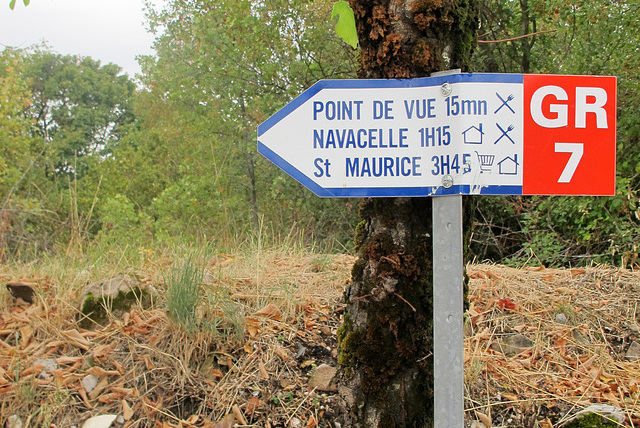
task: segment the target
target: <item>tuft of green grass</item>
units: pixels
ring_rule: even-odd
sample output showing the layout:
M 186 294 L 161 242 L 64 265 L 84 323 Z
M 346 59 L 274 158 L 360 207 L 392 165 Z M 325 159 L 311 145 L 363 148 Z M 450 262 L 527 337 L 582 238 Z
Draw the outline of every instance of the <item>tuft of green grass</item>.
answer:
M 576 315 L 575 311 L 571 305 L 567 303 L 560 303 L 555 307 L 551 313 L 555 322 L 555 320 L 557 315 L 561 313 L 564 314 L 567 319 L 567 324 L 572 325 L 576 325 Z
M 207 269 L 207 265 L 211 251 L 208 247 L 198 250 L 192 250 L 185 256 L 173 263 L 164 277 L 167 288 L 166 297 L 166 303 L 169 319 L 190 334 L 197 333 L 203 333 L 209 337 L 214 336 L 224 340 L 239 341 L 244 333 L 245 327 L 245 315 L 243 306 L 233 301 L 227 288 L 215 282 L 212 286 L 211 281 L 204 281 L 209 275 Z
M 200 262 L 200 253 L 196 251 L 190 253 L 185 257 L 172 265 L 164 279 L 167 286 L 167 308 L 170 319 L 190 333 L 195 332 L 198 328 L 198 317 L 197 310 L 198 304 L 203 300 L 203 284 L 205 272 L 205 267 Z
M 240 342 L 243 336 L 245 329 L 245 313 L 243 305 L 235 302 L 231 298 L 227 289 L 223 287 L 219 287 L 215 289 L 207 289 L 205 292 L 205 307 L 203 311 L 202 329 L 207 333 L 220 336 L 225 340 L 229 340 L 232 342 Z
M 331 269 L 333 261 L 331 257 L 327 254 L 323 253 L 324 254 L 319 254 L 314 256 L 311 263 L 311 271 L 315 273 L 321 273 Z

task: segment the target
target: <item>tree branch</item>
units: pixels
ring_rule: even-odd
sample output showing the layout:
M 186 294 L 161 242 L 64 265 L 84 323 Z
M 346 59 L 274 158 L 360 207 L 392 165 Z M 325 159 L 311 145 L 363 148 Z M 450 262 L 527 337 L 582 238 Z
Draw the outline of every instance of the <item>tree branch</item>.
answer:
M 498 40 L 478 40 L 478 43 L 487 44 L 495 43 L 499 43 L 513 41 L 524 38 L 549 33 L 554 33 L 558 30 L 548 30 L 544 31 L 540 31 L 528 34 L 518 36 L 510 38 Z

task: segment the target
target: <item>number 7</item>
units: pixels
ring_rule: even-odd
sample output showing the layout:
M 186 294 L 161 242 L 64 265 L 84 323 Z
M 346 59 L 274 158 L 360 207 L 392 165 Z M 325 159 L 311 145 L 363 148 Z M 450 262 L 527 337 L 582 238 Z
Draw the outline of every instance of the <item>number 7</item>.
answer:
M 558 183 L 569 183 L 572 178 L 583 155 L 584 149 L 584 143 L 555 143 L 555 153 L 572 153 L 563 171 L 558 180 Z

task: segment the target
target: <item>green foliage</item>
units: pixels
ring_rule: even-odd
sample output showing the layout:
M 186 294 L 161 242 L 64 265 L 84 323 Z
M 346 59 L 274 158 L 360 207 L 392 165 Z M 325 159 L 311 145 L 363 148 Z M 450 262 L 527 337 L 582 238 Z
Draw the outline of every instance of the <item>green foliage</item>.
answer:
M 290 235 L 303 236 L 309 244 L 324 241 L 323 248 L 342 248 L 350 242 L 354 210 L 350 201 L 320 200 L 255 153 L 256 126 L 318 79 L 353 76 L 355 54 L 330 30 L 331 1 L 284 0 L 259 4 L 249 0 L 216 2 L 174 0 L 162 10 L 150 11 L 149 24 L 158 29 L 157 58 L 142 58 L 144 87 L 136 91 L 134 83 L 116 66 L 81 57 L 57 55 L 41 48 L 28 51 L 4 50 L 1 57 L 0 85 L 0 194 L 3 207 L 0 217 L 0 247 L 5 249 L 3 257 L 26 252 L 59 249 L 82 251 L 82 240 L 97 238 L 102 247 L 127 239 L 132 244 L 145 243 L 152 239 L 179 241 L 212 236 L 233 246 L 256 233 L 260 223 L 278 240 Z
M 113 64 L 103 65 L 89 58 L 57 55 L 40 49 L 26 51 L 6 49 L 0 55 L 0 196 L 0 247 L 3 251 L 3 257 L 23 257 L 33 251 L 51 250 L 58 244 L 65 245 L 73 240 L 75 246 L 91 232 L 95 232 L 101 223 L 95 220 L 97 198 L 104 175 L 100 171 L 102 163 L 109 164 L 113 150 L 135 121 L 129 106 L 135 90 L 134 83 Z M 119 193 L 115 174 L 104 181 L 110 193 L 104 195 L 103 201 Z
M 50 248 L 51 241 L 55 239 L 55 215 L 47 212 L 47 201 L 42 197 L 42 193 L 47 191 L 46 184 L 35 188 L 32 183 L 42 177 L 38 167 L 42 159 L 43 147 L 33 135 L 34 122 L 26 113 L 33 101 L 28 79 L 25 76 L 25 70 L 28 65 L 23 52 L 6 48 L 0 54 L 0 258 L 12 258 L 32 251 Z
M 331 18 L 332 20 L 338 15 L 338 19 L 336 25 L 336 32 L 338 36 L 355 49 L 357 48 L 358 40 L 354 14 L 348 2 L 343 0 L 341 0 L 334 3 Z
M 14 10 L 16 2 L 16 0 L 10 0 L 9 6 L 11 10 Z M 30 0 L 23 0 L 24 5 L 27 6 L 30 4 Z
M 638 256 L 639 217 L 636 213 L 640 188 L 640 118 L 635 112 L 640 96 L 640 57 L 636 54 L 640 39 L 638 28 L 640 5 L 632 1 L 567 2 L 560 0 L 525 0 L 518 2 L 503 0 L 484 0 L 480 36 L 481 41 L 499 41 L 495 43 L 480 43 L 474 58 L 474 69 L 478 71 L 610 75 L 618 76 L 617 191 L 615 197 L 536 197 L 478 198 L 474 249 L 478 257 L 521 263 L 534 254 L 542 263 L 553 265 L 583 264 L 594 261 L 624 265 L 634 263 Z
M 157 32 L 157 57 L 142 58 L 143 87 L 138 88 L 117 66 L 74 56 L 62 56 L 40 49 L 26 51 L 6 49 L 0 52 L 0 244 L 3 259 L 35 257 L 37 252 L 76 248 L 78 240 L 94 239 L 102 249 L 122 241 L 143 245 L 154 239 L 162 242 L 213 239 L 231 247 L 263 233 L 262 240 L 284 242 L 292 236 L 324 250 L 352 250 L 357 204 L 351 200 L 318 198 L 255 153 L 256 126 L 319 79 L 355 77 L 355 51 L 340 39 L 353 30 L 348 2 L 298 0 L 250 1 L 172 0 L 163 9 L 149 10 L 149 26 Z M 569 2 L 562 0 L 482 0 L 481 41 L 500 42 L 479 44 L 472 61 L 475 71 L 618 75 L 618 189 L 615 197 L 471 197 L 476 207 L 472 248 L 477 257 L 520 264 L 534 256 L 548 265 L 587 263 L 591 261 L 628 265 L 637 262 L 640 219 L 640 115 L 634 114 L 640 98 L 640 30 L 640 5 L 631 1 Z
M 595 198 L 575 197 L 536 198 L 536 209 L 529 212 L 524 216 L 524 230 L 528 239 L 523 248 L 530 249 L 540 261 L 548 265 L 562 266 L 580 264 L 586 259 L 616 265 L 627 266 L 635 262 L 638 256 L 638 231 L 640 226 L 635 208 L 636 200 L 631 194 L 627 194 L 623 183 L 619 183 L 617 196 Z
M 157 236 L 166 237 L 181 235 L 194 236 L 205 236 L 208 231 L 213 232 L 210 225 L 222 225 L 224 221 L 223 201 L 217 190 L 214 183 L 209 176 L 201 177 L 186 175 L 183 179 L 168 187 L 155 199 L 150 207 L 156 219 Z
M 25 74 L 31 81 L 31 90 L 33 94 L 33 102 L 29 109 L 30 114 L 37 123 L 37 134 L 47 144 L 48 158 L 52 161 L 51 169 L 52 177 L 72 174 L 81 179 L 88 170 L 87 159 L 91 156 L 108 156 L 134 119 L 129 103 L 135 89 L 135 85 L 126 74 L 121 76 L 121 70 L 117 65 L 111 64 L 104 65 L 88 57 L 62 56 L 43 51 L 37 51 L 29 56 L 29 64 Z
M 257 232 L 261 222 L 276 233 L 285 234 L 297 227 L 306 235 L 331 240 L 335 239 L 335 222 L 343 219 L 343 201 L 320 202 L 294 181 L 257 155 L 255 146 L 257 126 L 291 99 L 319 79 L 353 76 L 354 52 L 335 37 L 330 27 L 331 1 L 313 2 L 306 0 L 279 0 L 271 2 L 233 1 L 212 2 L 175 0 L 162 11 L 150 12 L 151 28 L 164 28 L 156 44 L 157 60 L 146 59 L 143 65 L 146 90 L 138 98 L 139 127 L 114 153 L 117 160 L 125 165 L 125 172 L 131 181 L 139 184 L 125 191 L 131 200 L 147 208 L 156 220 L 158 237 L 168 238 L 182 233 L 215 236 L 238 240 Z M 152 186 L 151 192 L 138 195 L 132 193 Z M 337 229 L 342 233 L 353 226 L 347 224 Z M 342 243 L 350 233 L 339 237 Z M 127 166 L 135 160 L 135 168 Z
M 23 112 L 32 102 L 28 82 L 23 76 L 25 65 L 19 51 L 6 49 L 0 53 L 0 139 L 1 143 L 0 148 L 0 197 L 3 204 L 10 195 L 11 189 L 19 185 L 22 180 L 23 172 L 27 169 L 34 157 L 35 145 L 31 137 L 32 121 L 23 116 Z
M 99 215 L 102 227 L 97 237 L 108 242 L 117 242 L 126 237 L 127 242 L 131 245 L 142 244 L 150 240 L 151 220 L 148 215 L 143 212 L 137 212 L 132 202 L 125 195 L 117 194 L 100 204 Z

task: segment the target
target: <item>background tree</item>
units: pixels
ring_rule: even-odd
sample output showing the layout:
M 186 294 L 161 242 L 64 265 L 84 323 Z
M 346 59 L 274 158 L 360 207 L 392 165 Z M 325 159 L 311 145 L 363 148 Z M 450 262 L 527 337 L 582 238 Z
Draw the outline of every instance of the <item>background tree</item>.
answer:
M 28 182 L 32 165 L 38 157 L 38 147 L 32 135 L 33 127 L 33 122 L 22 114 L 32 102 L 28 82 L 23 76 L 25 64 L 21 52 L 10 49 L 6 49 L 0 53 L 0 232 L 0 260 L 4 248 L 15 247 L 19 241 L 26 239 L 26 235 L 11 233 L 15 225 L 20 221 L 16 213 L 26 209 L 27 202 L 22 192 Z
M 29 57 L 29 65 L 26 75 L 31 81 L 31 89 L 34 99 L 29 112 L 36 122 L 39 137 L 48 144 L 49 158 L 53 159 L 50 174 L 54 176 L 74 173 L 79 179 L 86 173 L 88 156 L 108 156 L 134 119 L 129 103 L 135 91 L 135 85 L 126 74 L 121 74 L 121 68 L 114 64 L 104 65 L 88 57 L 63 56 L 43 51 L 37 51 Z
M 61 243 L 67 237 L 88 232 L 89 223 L 80 225 L 80 218 L 89 218 L 100 182 L 84 181 L 89 171 L 97 168 L 107 158 L 134 119 L 128 106 L 135 90 L 135 84 L 114 64 L 103 66 L 90 58 L 56 55 L 41 49 L 27 50 L 15 50 L 5 49 L 2 54 L 0 73 L 3 80 L 2 95 L 6 100 L 0 108 L 6 110 L 0 128 L 2 159 L 5 167 L 0 172 L 0 179 L 6 186 L 0 185 L 2 191 L 3 247 L 13 254 L 24 253 L 28 249 L 51 249 L 55 242 Z
M 609 198 L 575 197 L 479 197 L 474 234 L 473 250 L 477 257 L 522 264 L 532 256 L 547 265 L 581 264 L 593 261 L 618 264 L 636 260 L 638 253 L 638 181 L 638 144 L 640 132 L 639 119 L 632 106 L 639 101 L 639 83 L 638 32 L 633 30 L 640 18 L 640 4 L 627 1 L 577 2 L 568 3 L 560 0 L 531 0 L 523 1 L 486 0 L 481 3 L 480 43 L 473 59 L 473 69 L 481 71 L 608 75 L 618 76 L 618 131 L 617 195 Z
M 342 366 L 343 384 L 340 390 L 350 412 L 348 419 L 353 426 L 370 427 L 433 427 L 433 362 L 431 357 L 433 340 L 432 281 L 433 269 L 431 198 L 394 198 L 390 199 L 365 199 L 359 208 L 363 220 L 357 228 L 356 243 L 359 257 L 353 268 L 351 284 L 345 293 L 347 307 L 338 336 L 340 343 L 339 362 Z M 477 23 L 477 3 L 472 0 L 461 0 L 445 2 L 403 1 L 368 1 L 352 0 L 351 5 L 354 11 L 361 52 L 358 78 L 410 78 L 427 76 L 433 72 L 450 68 L 466 68 L 475 42 Z
M 24 69 L 24 62 L 19 52 L 10 49 L 6 49 L 0 53 L 0 140 L 2 144 L 0 148 L 0 194 L 4 196 L 2 200 L 4 207 L 13 190 L 19 185 L 22 173 L 28 168 L 33 150 L 31 134 L 32 130 L 32 121 L 28 118 L 23 116 L 23 112 L 31 103 L 31 94 L 28 84 L 23 75 Z
M 319 79 L 351 76 L 354 69 L 352 49 L 343 46 L 330 30 L 330 3 L 304 0 L 252 1 L 177 1 L 172 2 L 161 12 L 149 14 L 152 27 L 163 29 L 156 44 L 157 60 L 148 59 L 144 67 L 144 83 L 147 89 L 139 98 L 146 111 L 138 113 L 144 119 L 124 150 L 115 155 L 125 163 L 146 157 L 151 167 L 138 169 L 155 176 L 151 170 L 159 167 L 165 171 L 166 183 L 155 187 L 151 211 L 161 234 L 204 233 L 233 238 L 255 232 L 261 227 L 273 227 L 274 234 L 287 233 L 294 229 L 319 234 L 334 233 L 348 236 L 353 222 L 345 219 L 354 210 L 348 208 L 349 201 L 319 200 L 310 197 L 301 186 L 273 168 L 256 154 L 255 143 L 257 126 L 303 90 Z M 132 181 L 138 173 L 131 167 Z M 137 198 L 134 203 L 145 203 Z

